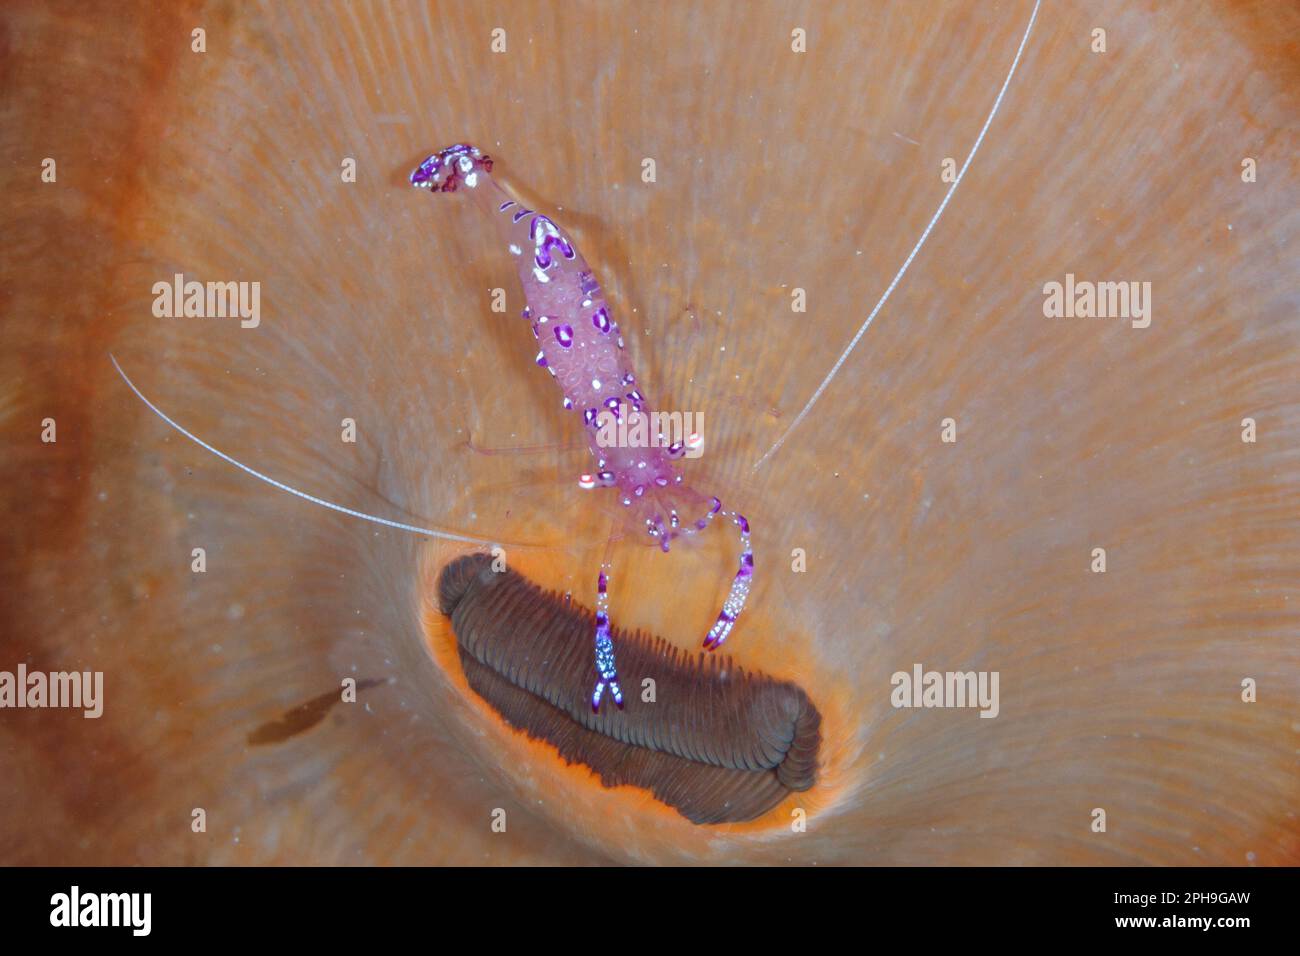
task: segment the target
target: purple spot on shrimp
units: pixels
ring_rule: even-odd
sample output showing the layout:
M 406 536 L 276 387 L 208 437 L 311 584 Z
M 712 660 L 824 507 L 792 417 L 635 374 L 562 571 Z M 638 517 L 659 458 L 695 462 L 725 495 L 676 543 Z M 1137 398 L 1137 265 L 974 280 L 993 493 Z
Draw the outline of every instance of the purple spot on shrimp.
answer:
M 558 248 L 566 258 L 573 258 L 574 256 L 571 246 L 560 237 L 548 235 L 542 243 L 534 258 L 538 268 L 547 269 L 552 265 L 551 249 Z
M 503 211 L 516 203 L 512 200 L 508 200 L 499 206 L 499 211 Z
M 736 517 L 737 522 L 740 527 L 743 534 L 750 534 L 750 527 L 746 518 L 742 515 L 737 514 Z
M 569 259 L 575 258 L 575 254 L 571 246 L 559 231 L 552 221 L 545 216 L 539 214 L 530 223 L 530 238 L 539 247 L 535 257 L 538 268 L 547 269 L 552 265 L 551 250 L 558 248 L 565 257 Z M 539 242 L 539 236 L 544 232 L 546 237 Z
M 606 308 L 602 307 L 592 315 L 592 320 L 593 324 L 601 333 L 608 334 L 612 328 Z
M 598 414 L 598 409 L 594 408 L 589 408 L 584 411 L 584 421 L 586 425 L 590 426 L 595 424 Z
M 710 508 L 709 515 L 711 517 L 719 512 L 722 506 L 720 499 L 715 496 L 711 498 L 712 504 Z
M 595 279 L 594 274 L 590 271 L 585 271 L 580 274 L 580 288 L 582 293 L 586 296 L 592 296 L 600 291 L 600 287 L 599 282 Z
M 430 156 L 417 167 L 410 175 L 410 181 L 412 185 L 421 186 L 428 182 L 436 173 L 437 165 L 437 156 Z
M 555 337 L 562 348 L 567 349 L 571 348 L 573 343 L 573 332 L 572 327 L 567 325 L 560 325 L 555 327 Z
M 622 386 L 629 386 L 635 384 L 635 376 L 630 371 L 622 377 L 621 382 Z
M 548 364 L 544 354 L 545 353 L 540 350 L 536 358 L 536 364 L 541 367 L 547 367 Z
M 532 210 L 522 209 L 514 214 L 512 218 L 512 222 L 517 223 L 521 219 L 530 214 Z

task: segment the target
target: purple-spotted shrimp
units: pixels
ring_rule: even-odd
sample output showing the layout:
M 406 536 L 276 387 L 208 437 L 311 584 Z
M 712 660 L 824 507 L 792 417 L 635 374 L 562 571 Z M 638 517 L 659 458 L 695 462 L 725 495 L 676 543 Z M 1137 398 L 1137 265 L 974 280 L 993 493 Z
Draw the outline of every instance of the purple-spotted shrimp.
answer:
M 705 638 L 704 647 L 711 650 L 723 645 L 743 608 L 752 582 L 753 562 L 748 521 L 739 512 L 723 510 L 722 501 L 689 488 L 678 466 L 686 451 L 683 441 L 647 443 L 645 448 L 607 445 L 598 440 L 606 416 L 650 415 L 650 404 L 626 357 L 623 339 L 595 276 L 569 237 L 550 218 L 520 205 L 491 175 L 493 160 L 476 147 L 459 143 L 429 156 L 409 177 L 413 186 L 439 192 L 463 192 L 497 223 L 499 234 L 516 261 L 527 304 L 522 313 L 540 347 L 535 362 L 555 378 L 563 393 L 563 405 L 581 418 L 595 462 L 594 472 L 580 476 L 579 485 L 584 489 L 611 488 L 645 535 L 667 553 L 673 540 L 705 530 L 720 513 L 740 527 L 741 563 L 720 613 Z M 598 574 L 595 639 L 595 685 L 590 701 L 597 713 L 607 686 L 617 707 L 624 707 L 609 625 L 606 563 Z

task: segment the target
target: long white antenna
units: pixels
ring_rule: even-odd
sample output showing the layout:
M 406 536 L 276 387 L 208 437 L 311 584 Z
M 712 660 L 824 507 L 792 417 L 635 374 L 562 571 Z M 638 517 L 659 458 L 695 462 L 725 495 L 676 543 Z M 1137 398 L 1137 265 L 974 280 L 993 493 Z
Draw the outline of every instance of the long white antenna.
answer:
M 801 423 L 829 385 L 898 284 L 925 242 L 950 201 L 980 146 L 1013 77 L 1039 11 L 1041 0 L 1036 0 L 1032 13 L 1006 78 L 976 139 L 957 176 L 917 242 L 875 306 L 804 407 L 773 445 L 754 464 L 751 470 L 756 470 L 778 450 L 797 426 Z
M 393 528 L 435 538 L 465 543 L 494 546 L 497 542 L 430 529 L 422 528 L 351 509 L 301 491 L 266 475 L 246 465 L 214 447 L 189 431 L 166 414 L 145 396 L 127 375 L 113 355 L 108 354 L 119 375 L 140 400 L 161 419 L 174 429 L 201 447 L 252 476 L 266 483 L 312 503 L 347 515 Z

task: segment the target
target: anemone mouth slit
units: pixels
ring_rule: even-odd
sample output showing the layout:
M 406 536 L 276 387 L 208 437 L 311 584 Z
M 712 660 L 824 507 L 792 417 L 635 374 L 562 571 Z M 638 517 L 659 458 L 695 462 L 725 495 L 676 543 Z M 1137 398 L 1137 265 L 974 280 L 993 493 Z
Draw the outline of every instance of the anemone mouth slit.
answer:
M 697 825 L 742 822 L 760 817 L 794 792 L 806 791 L 816 783 L 822 718 L 804 690 L 793 683 L 738 668 L 729 657 L 682 651 L 659 637 L 614 630 L 620 674 L 629 690 L 624 711 L 609 706 L 594 715 L 589 700 L 594 613 L 544 590 L 513 570 L 494 571 L 488 554 L 471 554 L 449 561 L 437 582 L 439 610 L 450 618 L 463 670 L 470 686 L 511 726 L 552 745 L 567 763 L 581 763 L 597 773 L 604 787 L 631 785 L 648 791 Z M 654 680 L 653 701 L 642 698 L 644 679 Z

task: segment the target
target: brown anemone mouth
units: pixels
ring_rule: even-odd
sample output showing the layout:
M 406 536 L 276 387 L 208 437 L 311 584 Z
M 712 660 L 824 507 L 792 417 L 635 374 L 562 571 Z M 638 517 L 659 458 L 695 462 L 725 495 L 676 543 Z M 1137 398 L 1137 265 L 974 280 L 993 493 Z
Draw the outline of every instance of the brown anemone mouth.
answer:
M 658 637 L 614 630 L 619 668 L 625 687 L 625 709 L 591 710 L 593 613 L 537 586 L 513 570 L 494 571 L 490 555 L 474 554 L 455 558 L 443 568 L 438 581 L 439 607 L 451 620 L 468 685 L 514 727 L 553 746 L 567 762 L 585 764 L 609 787 L 631 785 L 645 789 L 695 823 L 743 822 L 759 817 L 793 792 L 809 790 L 815 783 L 822 717 L 805 692 L 795 684 L 738 668 L 729 657 L 707 653 L 688 654 Z

